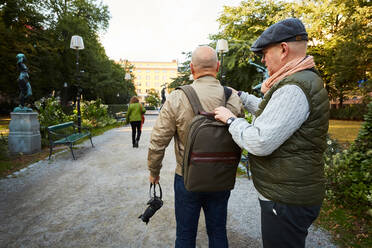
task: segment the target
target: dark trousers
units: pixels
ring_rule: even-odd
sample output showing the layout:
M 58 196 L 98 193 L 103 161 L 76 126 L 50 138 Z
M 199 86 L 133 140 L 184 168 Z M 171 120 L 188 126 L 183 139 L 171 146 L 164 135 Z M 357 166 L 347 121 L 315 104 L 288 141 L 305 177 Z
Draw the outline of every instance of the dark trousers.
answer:
M 195 246 L 199 219 L 201 208 L 203 208 L 206 223 L 206 227 L 209 241 L 209 248 L 224 248 L 228 247 L 228 242 L 226 232 L 227 206 L 230 195 L 230 191 L 212 192 L 193 192 L 187 191 L 184 185 L 183 176 L 175 175 L 174 185 L 175 197 L 175 213 L 177 226 L 176 231 L 176 235 L 175 248 L 194 248 Z
M 306 207 L 282 204 L 271 201 L 264 201 L 260 200 L 261 212 L 261 227 L 263 243 L 263 248 L 300 248 L 305 247 L 305 240 L 308 233 L 308 229 L 319 214 L 321 206 L 316 206 Z
M 141 132 L 141 121 L 132 121 L 134 122 L 130 122 L 132 130 L 132 143 L 133 145 L 140 140 Z M 136 138 L 136 134 L 137 132 L 137 136 Z

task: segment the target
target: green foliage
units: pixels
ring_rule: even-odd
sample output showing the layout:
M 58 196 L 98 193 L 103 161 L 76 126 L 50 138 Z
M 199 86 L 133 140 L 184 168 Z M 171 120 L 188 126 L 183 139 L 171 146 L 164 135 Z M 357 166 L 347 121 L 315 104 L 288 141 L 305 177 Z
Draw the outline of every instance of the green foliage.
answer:
M 68 115 L 64 112 L 62 107 L 59 101 L 56 98 L 53 97 L 49 98 L 43 98 L 34 104 L 39 114 L 40 129 L 42 141 L 42 145 L 45 146 L 48 144 L 48 138 L 47 127 L 53 125 L 63 123 L 69 121 L 73 121 L 77 124 L 77 111 L 78 110 L 74 109 L 72 114 Z M 81 108 L 82 126 L 93 128 L 101 128 L 110 125 L 114 124 L 116 120 L 109 116 L 108 110 L 108 106 L 103 104 L 101 99 L 97 99 L 96 101 L 81 101 Z
M 24 53 L 27 58 L 26 64 L 29 69 L 30 80 L 33 90 L 33 95 L 31 101 L 50 95 L 55 92 L 54 96 L 60 95 L 69 100 L 75 99 L 78 87 L 82 87 L 84 99 L 90 100 L 100 98 L 106 103 L 120 103 L 127 102 L 131 95 L 135 95 L 132 80 L 125 80 L 125 69 L 108 58 L 98 36 L 99 32 L 106 30 L 109 24 L 110 14 L 106 5 L 97 0 L 76 0 L 72 1 L 38 0 L 2 0 L 0 4 L 0 37 L 2 37 L 0 45 L 0 90 L 5 97 L 12 100 L 9 105 L 4 105 L 9 112 L 10 108 L 15 105 L 18 98 L 18 90 L 16 79 L 18 75 L 15 57 L 17 53 Z M 85 49 L 79 52 L 79 69 L 85 71 L 79 75 L 81 80 L 77 80 L 76 59 L 76 51 L 70 48 L 70 42 L 72 35 L 80 35 L 84 40 Z M 63 88 L 64 82 L 68 82 L 68 88 Z M 130 69 L 130 64 L 125 67 Z
M 340 203 L 348 206 L 353 209 L 357 209 L 358 211 L 365 212 L 372 208 L 372 126 L 372 102 L 368 106 L 368 112 L 365 116 L 365 121 L 362 125 L 357 138 L 350 148 L 340 153 L 330 154 L 326 157 L 325 171 L 327 180 L 326 185 L 328 197 L 335 200 Z
M 149 106 L 154 107 L 158 107 L 161 101 L 158 94 L 155 89 L 150 89 L 150 91 L 149 91 L 147 96 L 145 100 L 148 105 L 149 103 Z
M 119 112 L 123 112 L 127 111 L 128 107 L 128 105 L 126 104 L 109 104 L 108 107 L 108 113 L 112 116 L 116 115 L 114 114 Z
M 49 98 L 43 98 L 38 101 L 37 100 L 34 104 L 39 114 L 40 132 L 42 141 L 42 145 L 44 146 L 48 145 L 48 134 L 47 127 L 50 126 L 62 123 L 70 120 L 71 118 L 64 113 L 62 107 L 58 101 L 53 97 Z
M 372 13 L 368 1 L 350 0 L 326 0 L 316 1 L 312 0 L 290 1 L 257 0 L 242 1 L 239 6 L 232 7 L 226 6 L 218 19 L 221 31 L 217 34 L 211 36 L 211 40 L 226 39 L 229 44 L 229 51 L 224 57 L 225 84 L 237 89 L 251 92 L 253 86 L 257 85 L 262 79 L 261 73 L 257 72 L 255 67 L 249 63 L 251 61 L 260 65 L 260 60 L 250 51 L 250 47 L 260 34 L 269 26 L 280 20 L 291 17 L 296 17 L 302 20 L 305 25 L 309 35 L 309 54 L 314 56 L 318 68 L 320 72 L 332 99 L 340 99 L 340 103 L 351 92 L 366 97 L 367 87 L 358 87 L 357 82 L 362 79 L 367 79 L 371 77 L 371 68 L 372 54 L 371 39 L 372 27 L 370 23 Z
M 174 89 L 179 86 L 191 84 L 192 82 L 192 80 L 190 80 L 191 71 L 190 70 L 191 56 L 191 52 L 185 53 L 186 52 L 182 53 L 186 56 L 186 60 L 182 63 L 182 65 L 178 67 L 178 76 L 175 78 L 173 80 L 168 86 L 168 88 L 173 89 Z
M 9 137 L 6 137 L 1 134 L 0 137 L 0 159 L 3 160 L 4 160 L 9 156 L 8 151 L 8 143 L 7 138 Z
M 56 98 L 52 97 L 50 98 L 43 98 L 38 101 L 37 100 L 34 104 L 39 114 L 39 119 L 40 125 L 42 129 L 52 125 L 54 125 L 68 121 L 69 121 L 69 117 L 64 113 L 61 105 L 57 100 Z
M 107 125 L 113 124 L 115 123 L 115 119 L 111 118 L 108 113 L 108 106 L 103 104 L 101 99 L 97 99 L 96 101 L 82 101 L 81 106 L 82 122 L 84 126 L 92 127 L 96 128 L 97 127 L 104 127 Z M 77 114 L 76 110 L 73 112 Z
M 330 109 L 330 119 L 350 120 L 363 120 L 364 113 L 365 115 L 367 111 L 366 105 L 362 104 L 356 104 L 354 105 L 345 105 L 341 108 L 337 109 Z

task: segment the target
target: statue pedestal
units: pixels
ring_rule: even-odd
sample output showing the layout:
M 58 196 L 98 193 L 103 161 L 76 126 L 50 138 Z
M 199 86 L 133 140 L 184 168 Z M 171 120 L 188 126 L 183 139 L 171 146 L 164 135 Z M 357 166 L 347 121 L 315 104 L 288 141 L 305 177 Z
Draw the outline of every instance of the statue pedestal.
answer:
M 11 120 L 9 126 L 8 147 L 11 154 L 21 153 L 26 154 L 31 154 L 36 153 L 41 151 L 41 144 L 40 125 L 37 117 L 39 113 L 35 112 L 11 112 Z

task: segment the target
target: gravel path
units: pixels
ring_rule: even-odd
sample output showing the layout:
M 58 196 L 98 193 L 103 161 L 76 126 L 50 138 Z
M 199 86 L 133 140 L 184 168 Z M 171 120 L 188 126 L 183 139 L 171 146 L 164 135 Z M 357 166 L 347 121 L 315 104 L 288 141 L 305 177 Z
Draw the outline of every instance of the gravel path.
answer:
M 128 126 L 111 130 L 102 135 L 92 138 L 96 148 L 91 148 L 89 141 L 83 143 L 76 153 L 77 161 L 72 160 L 69 151 L 58 154 L 50 161 L 43 160 L 8 178 L 0 180 L 0 247 L 163 247 L 174 247 L 175 227 L 173 185 L 175 163 L 173 143 L 167 149 L 161 176 L 164 204 L 147 226 L 137 218 L 145 210 L 148 197 L 148 173 L 146 167 L 147 149 L 151 131 L 157 116 L 147 116 L 139 149 L 131 148 L 131 132 Z M 251 181 L 244 177 L 238 179 L 229 201 L 228 220 L 228 234 L 230 247 L 262 247 L 260 232 L 260 215 L 257 197 Z M 316 228 L 311 228 L 306 247 L 335 247 L 326 232 Z M 203 214 L 201 214 L 196 247 L 208 247 Z

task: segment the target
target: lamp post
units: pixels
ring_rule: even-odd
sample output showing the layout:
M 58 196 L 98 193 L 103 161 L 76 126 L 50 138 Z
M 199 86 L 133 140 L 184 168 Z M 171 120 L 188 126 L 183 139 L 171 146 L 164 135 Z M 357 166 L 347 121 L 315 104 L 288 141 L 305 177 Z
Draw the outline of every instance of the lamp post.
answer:
M 127 102 L 128 98 L 128 84 L 126 84 L 125 87 L 125 102 Z M 126 72 L 125 77 L 124 79 L 130 81 L 132 77 L 131 76 L 129 72 Z
M 68 83 L 66 82 L 64 82 L 63 87 L 63 102 L 64 106 L 67 106 L 67 93 Z
M 217 41 L 216 50 L 219 54 L 220 52 L 221 64 L 221 82 L 222 84 L 224 80 L 223 67 L 223 54 L 228 52 L 228 42 L 226 40 L 222 39 L 221 39 Z
M 70 48 L 76 50 L 76 60 L 77 80 L 77 85 L 78 89 L 77 96 L 77 103 L 78 123 L 78 128 L 79 134 L 81 131 L 81 118 L 80 103 L 80 99 L 82 91 L 81 86 L 80 88 L 79 65 L 79 50 L 80 50 L 84 49 L 84 45 L 82 37 L 77 35 L 73 35 L 71 39 Z

